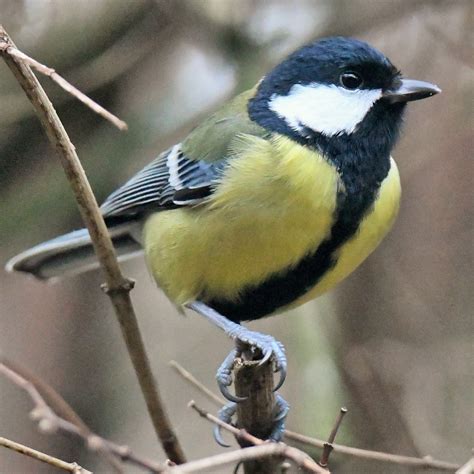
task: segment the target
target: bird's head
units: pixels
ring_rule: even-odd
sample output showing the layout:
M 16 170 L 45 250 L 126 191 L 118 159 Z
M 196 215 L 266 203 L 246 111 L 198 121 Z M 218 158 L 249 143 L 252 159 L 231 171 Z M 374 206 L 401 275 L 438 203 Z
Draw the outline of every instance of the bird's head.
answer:
M 389 149 L 395 140 L 406 102 L 426 98 L 441 91 L 438 87 L 426 82 L 404 79 L 398 69 L 380 52 L 366 43 L 351 38 L 333 37 L 322 39 L 299 49 L 277 66 L 260 82 L 255 97 L 249 101 L 249 114 L 252 119 L 267 129 L 290 136 L 300 142 L 318 145 L 318 139 L 333 140 L 339 137 L 347 139 L 370 135 L 383 134 L 390 140 Z

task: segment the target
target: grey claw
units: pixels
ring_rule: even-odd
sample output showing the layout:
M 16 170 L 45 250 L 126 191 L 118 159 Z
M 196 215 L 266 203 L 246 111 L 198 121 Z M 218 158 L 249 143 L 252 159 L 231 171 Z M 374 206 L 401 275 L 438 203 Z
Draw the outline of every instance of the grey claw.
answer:
M 218 419 L 226 423 L 230 424 L 232 420 L 232 416 L 236 413 L 236 404 L 231 402 L 227 404 L 220 409 L 218 413 Z M 230 445 L 226 444 L 222 438 L 220 425 L 215 425 L 213 431 L 214 438 L 217 443 L 223 447 L 230 447 Z
M 279 442 L 282 438 L 285 431 L 285 420 L 289 410 L 289 405 L 280 395 L 276 395 L 276 407 L 279 409 L 274 419 L 274 425 L 271 434 L 269 438 L 272 441 Z
M 224 441 L 221 435 L 221 426 L 219 425 L 215 425 L 213 429 L 213 434 L 214 438 L 217 443 L 218 444 L 223 447 L 226 448 L 230 447 L 230 445 L 224 442 Z
M 289 405 L 280 395 L 276 395 L 277 400 L 276 401 L 277 404 L 279 408 L 279 412 L 275 418 L 275 421 L 280 421 L 286 418 L 290 408 Z
M 226 385 L 218 381 L 218 386 L 223 396 L 229 401 L 237 403 L 245 401 L 248 397 L 240 397 L 231 393 L 228 389 Z
M 258 365 L 261 366 L 267 362 L 272 356 L 273 352 L 270 350 L 269 350 L 264 353 L 264 357 L 260 360 Z
M 280 371 L 280 377 L 279 381 L 275 387 L 273 388 L 273 392 L 275 392 L 284 384 L 287 374 L 287 372 L 286 367 L 282 367 L 279 371 Z
M 228 355 L 223 362 L 219 368 L 216 375 L 217 383 L 220 390 L 223 396 L 230 401 L 238 403 L 246 400 L 246 397 L 239 397 L 231 393 L 228 389 L 232 382 L 232 378 L 231 373 L 235 358 L 240 355 L 239 350 L 233 349 Z

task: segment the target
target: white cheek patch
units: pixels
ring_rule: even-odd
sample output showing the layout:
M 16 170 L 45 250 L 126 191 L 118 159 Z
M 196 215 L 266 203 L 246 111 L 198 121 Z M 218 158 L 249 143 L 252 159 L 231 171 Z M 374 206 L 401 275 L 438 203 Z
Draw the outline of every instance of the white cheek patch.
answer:
M 348 90 L 340 86 L 332 85 L 313 84 L 305 85 L 296 84 L 290 90 L 288 95 L 282 96 L 274 94 L 269 102 L 269 108 L 285 121 L 292 129 L 299 132 L 305 127 L 328 136 L 332 136 L 344 132 L 348 134 L 352 133 L 374 104 L 382 95 L 382 89 L 370 90 L 366 89 L 356 90 Z

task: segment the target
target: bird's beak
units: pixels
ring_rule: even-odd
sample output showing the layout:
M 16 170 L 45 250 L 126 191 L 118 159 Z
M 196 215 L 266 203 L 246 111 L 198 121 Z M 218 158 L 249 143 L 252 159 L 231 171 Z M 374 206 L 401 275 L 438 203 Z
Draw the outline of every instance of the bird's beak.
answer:
M 414 101 L 430 97 L 441 92 L 441 89 L 435 85 L 427 82 L 409 79 L 401 79 L 398 83 L 395 88 L 384 91 L 382 95 L 385 98 L 391 103 Z

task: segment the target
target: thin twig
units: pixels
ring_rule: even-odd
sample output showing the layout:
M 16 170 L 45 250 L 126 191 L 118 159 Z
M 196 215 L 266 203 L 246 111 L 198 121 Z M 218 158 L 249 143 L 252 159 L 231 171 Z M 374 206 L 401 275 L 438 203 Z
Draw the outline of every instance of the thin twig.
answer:
M 222 407 L 226 402 L 221 398 L 196 379 L 193 375 L 177 362 L 172 360 L 168 363 L 174 370 L 186 380 L 190 382 L 194 386 L 210 400 L 215 403 L 217 407 Z
M 468 462 L 461 466 L 459 468 L 456 472 L 455 474 L 470 474 L 474 473 L 474 457 L 472 457 Z
M 422 458 L 418 458 L 356 448 L 346 446 L 337 444 L 333 444 L 333 450 L 337 453 L 354 457 L 395 464 L 416 467 L 429 468 L 446 471 L 454 471 L 461 467 L 459 464 L 436 460 L 429 456 Z M 200 382 L 177 362 L 171 366 L 187 381 L 204 394 L 208 399 L 219 407 L 225 402 L 213 392 L 209 393 L 209 389 L 201 390 L 204 385 Z M 323 449 L 326 441 L 303 435 L 289 430 L 285 430 L 285 439 L 295 441 L 311 446 Z M 189 373 L 189 377 L 184 375 Z
M 74 462 L 70 463 L 36 450 L 22 444 L 13 441 L 3 437 L 0 437 L 0 446 L 1 446 L 37 460 L 63 470 L 75 474 L 92 474 L 92 472 L 87 470 Z
M 123 462 L 127 462 L 152 472 L 162 472 L 163 466 L 156 462 L 136 455 L 128 446 L 119 445 L 100 436 L 90 430 L 73 410 L 56 391 L 42 380 L 43 390 L 46 386 L 49 393 L 54 392 L 56 398 L 60 399 L 60 405 L 68 405 L 69 417 L 75 421 L 68 420 L 58 415 L 48 404 L 34 383 L 19 373 L 13 368 L 4 363 L 0 360 L 0 373 L 26 392 L 33 402 L 34 406 L 31 412 L 31 418 L 38 423 L 39 427 L 42 432 L 51 433 L 58 431 L 62 431 L 76 436 L 82 439 L 90 450 L 118 458 Z M 111 463 L 116 473 L 122 472 L 121 466 L 115 463 Z M 78 418 L 81 422 L 77 423 Z
M 0 41 L 0 50 L 19 59 L 33 68 L 42 74 L 49 77 L 67 92 L 82 102 L 96 113 L 100 115 L 121 130 L 124 131 L 128 129 L 127 123 L 120 119 L 83 93 L 58 74 L 55 70 L 35 60 L 5 41 Z
M 355 448 L 337 444 L 333 444 L 333 449 L 335 453 L 343 454 L 359 458 L 413 467 L 428 468 L 446 471 L 454 471 L 460 467 L 459 464 L 436 460 L 429 456 L 422 458 L 398 455 L 388 453 Z M 285 430 L 285 439 L 294 441 L 318 448 L 324 448 L 326 441 L 306 436 L 292 431 Z
M 324 445 L 323 452 L 320 459 L 319 464 L 324 467 L 327 467 L 329 460 L 330 455 L 333 450 L 333 444 L 338 431 L 344 417 L 347 412 L 346 408 L 342 407 L 335 422 L 334 426 L 331 432 L 327 441 Z
M 254 436 L 243 429 L 239 429 L 229 424 L 224 422 L 215 416 L 198 407 L 194 401 L 190 401 L 188 406 L 196 411 L 202 417 L 215 424 L 217 424 L 224 429 L 233 434 L 239 439 L 243 440 L 255 446 L 278 446 L 279 448 L 272 451 L 252 451 L 253 455 L 249 454 L 244 457 L 232 457 L 233 461 L 226 462 L 226 464 L 235 461 L 239 462 L 271 456 L 276 456 L 293 461 L 295 464 L 309 472 L 321 474 L 329 474 L 328 470 L 320 466 L 315 462 L 305 453 L 295 448 L 282 443 L 270 443 Z M 237 452 L 244 453 L 248 448 L 244 448 Z M 169 472 L 193 472 L 191 471 L 182 471 L 178 470 Z M 193 464 L 187 462 L 187 466 Z M 207 464 L 207 468 L 211 467 Z
M 0 363 L 5 366 L 17 375 L 16 380 L 18 382 L 18 376 L 22 377 L 34 387 L 55 415 L 75 425 L 80 430 L 81 434 L 84 439 L 91 439 L 96 436 L 73 409 L 56 390 L 25 367 L 4 357 L 0 354 Z M 118 461 L 108 449 L 97 450 L 111 466 L 112 470 L 117 472 L 122 469 Z M 25 384 L 25 386 L 21 385 L 29 395 L 37 396 L 33 392 L 26 390 L 29 384 Z
M 154 428 L 166 454 L 174 462 L 178 464 L 185 462 L 184 454 L 173 430 L 158 391 L 157 384 L 153 376 L 129 293 L 134 284 L 122 275 L 111 239 L 91 188 L 73 145 L 68 136 L 52 104 L 29 66 L 24 60 L 9 54 L 9 47 L 16 47 L 0 24 L 0 39 L 9 46 L 0 49 L 0 53 L 22 87 L 31 102 L 50 141 L 57 151 L 75 197 L 84 222 L 89 232 L 96 254 L 106 278 L 105 291 L 109 296 L 116 313 L 126 345 L 140 384 Z
M 218 467 L 241 462 L 271 457 L 275 457 L 288 458 L 288 451 L 290 447 L 281 443 L 266 443 L 261 445 L 245 448 L 226 453 L 216 455 L 187 463 L 164 471 L 166 474 L 180 474 L 202 472 L 209 472 L 210 469 L 214 469 Z M 317 473 L 329 473 L 325 470 L 318 470 L 305 467 L 306 471 Z M 300 452 L 302 457 L 296 462 L 296 459 L 291 459 L 298 464 L 300 464 L 307 458 L 303 458 L 304 453 Z M 314 465 L 321 469 L 317 464 Z

